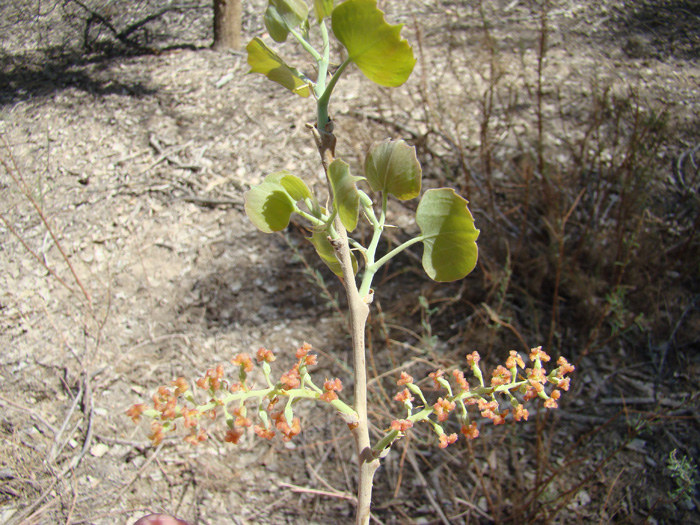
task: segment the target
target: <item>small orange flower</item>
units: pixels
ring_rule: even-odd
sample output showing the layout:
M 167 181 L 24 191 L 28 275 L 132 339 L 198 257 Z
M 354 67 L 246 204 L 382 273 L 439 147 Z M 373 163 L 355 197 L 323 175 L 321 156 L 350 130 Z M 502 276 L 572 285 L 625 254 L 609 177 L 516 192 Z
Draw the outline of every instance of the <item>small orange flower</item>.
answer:
M 464 425 L 461 428 L 461 432 L 466 438 L 471 440 L 476 439 L 479 435 L 479 431 L 477 427 L 477 423 L 472 421 L 470 426 Z
M 454 402 L 450 402 L 448 399 L 439 398 L 433 406 L 433 408 L 438 419 L 438 421 L 442 422 L 448 419 L 450 411 L 454 410 L 456 406 Z
M 492 373 L 491 385 L 495 387 L 497 386 L 504 385 L 510 383 L 512 377 L 510 371 L 506 368 L 501 365 L 499 365 Z
M 275 435 L 275 434 L 274 430 L 270 429 L 266 429 L 260 425 L 255 425 L 254 428 L 255 433 L 261 438 L 271 440 Z
M 221 386 L 221 379 L 223 378 L 224 372 L 223 365 L 218 365 L 215 369 L 211 368 L 206 370 L 205 377 L 198 380 L 197 384 L 203 388 L 212 390 L 217 391 Z
M 176 397 L 181 395 L 185 393 L 189 389 L 189 385 L 184 377 L 179 377 L 170 384 L 176 387 L 174 394 Z
M 401 403 L 412 402 L 414 399 L 410 392 L 407 388 L 405 388 L 395 396 L 394 400 L 401 402 Z
M 498 402 L 496 401 L 490 401 L 490 402 L 480 398 L 477 403 L 478 405 L 479 410 L 497 410 L 498 408 Z
M 207 435 L 205 430 L 201 429 L 198 432 L 194 432 L 185 437 L 184 441 L 194 446 L 198 445 L 199 443 L 207 440 Z
M 234 409 L 233 412 L 236 417 L 234 424 L 241 427 L 247 427 L 252 426 L 252 421 L 246 417 L 247 413 L 245 406 L 241 406 Z
M 164 420 L 174 419 L 176 416 L 176 404 L 177 400 L 174 396 L 168 400 L 164 406 L 161 411 L 161 419 Z
M 543 362 L 548 362 L 551 358 L 547 353 L 543 351 L 541 346 L 531 349 L 529 356 L 530 360 L 534 362 L 538 358 Z
M 458 437 L 456 433 L 454 433 L 450 435 L 443 434 L 439 436 L 439 448 L 445 448 L 449 445 L 454 443 L 457 441 Z
M 528 410 L 524 408 L 522 404 L 519 404 L 518 406 L 514 408 L 513 416 L 515 420 L 515 421 L 528 420 L 529 414 Z
M 166 399 L 170 398 L 172 394 L 168 388 L 164 386 L 160 386 L 158 389 L 158 394 L 164 398 Z
M 307 366 L 313 366 L 317 364 L 317 355 L 315 354 L 309 354 L 305 356 L 304 360 L 304 364 Z
M 280 382 L 283 384 L 283 388 L 286 390 L 294 389 L 299 387 L 301 383 L 300 381 L 299 366 L 297 362 L 290 370 L 281 375 Z
M 269 363 L 273 362 L 276 358 L 271 350 L 262 347 L 258 349 L 256 354 L 256 358 L 259 363 L 264 362 L 262 361 Z
M 525 368 L 525 364 L 521 356 L 515 351 L 511 350 L 508 358 L 506 362 L 506 367 L 510 369 L 515 368 L 517 365 L 521 368 Z
M 536 380 L 530 377 L 529 382 L 530 384 L 534 389 L 537 393 L 543 392 L 544 388 L 542 384 Z
M 329 402 L 338 399 L 336 392 L 342 391 L 342 383 L 340 379 L 336 378 L 333 380 L 326 380 L 324 384 L 324 388 L 325 392 L 320 397 L 321 400 Z
M 397 386 L 402 386 L 408 384 L 412 384 L 414 381 L 413 377 L 407 373 L 403 371 L 402 370 L 400 377 L 400 378 L 397 382 Z
M 245 372 L 248 373 L 252 371 L 254 367 L 254 365 L 250 355 L 247 353 L 242 353 L 235 356 L 231 361 L 233 365 L 242 367 Z
M 276 426 L 279 431 L 283 434 L 283 441 L 289 441 L 300 432 L 300 422 L 299 418 L 295 417 L 293 418 L 292 425 L 288 425 L 285 416 L 277 417 Z
M 152 442 L 154 446 L 159 445 L 162 441 L 164 437 L 163 427 L 158 421 L 153 421 L 151 425 L 151 433 L 148 437 Z
M 312 346 L 308 343 L 304 342 L 302 346 L 298 348 L 296 352 L 296 356 L 299 360 L 303 358 L 312 350 Z
M 558 404 L 557 403 L 553 398 L 548 398 L 550 399 L 545 400 L 544 405 L 545 408 L 552 408 L 550 409 L 558 408 Z
M 152 400 L 154 405 L 154 409 L 159 411 L 163 411 L 167 403 L 172 397 L 171 393 L 166 387 L 162 386 L 152 395 Z
M 224 441 L 230 443 L 237 444 L 244 433 L 242 429 L 232 428 L 227 430 L 224 437 Z
M 197 423 L 196 417 L 197 419 L 200 415 L 200 412 L 195 409 L 190 409 L 184 406 L 181 410 L 183 416 L 185 428 L 189 428 L 196 427 Z
M 570 387 L 570 378 L 566 377 L 568 378 L 561 379 L 558 384 L 557 386 L 561 389 L 565 391 L 568 391 Z
M 437 380 L 445 374 L 442 370 L 438 370 L 435 372 L 433 372 L 429 374 L 430 379 L 432 379 L 434 383 L 435 387 L 440 388 L 440 385 Z
M 570 373 L 575 371 L 575 367 L 569 363 L 563 356 L 558 358 L 557 364 L 559 365 L 559 369 L 557 373 L 558 377 L 563 377 L 565 373 Z
M 481 412 L 482 417 L 493 419 L 496 417 L 496 412 L 498 408 L 498 403 L 495 401 L 487 402 L 482 399 L 478 399 L 478 407 Z
M 466 356 L 467 361 L 470 367 L 472 367 L 477 366 L 480 360 L 480 356 L 478 352 L 474 351 Z
M 455 379 L 461 390 L 466 392 L 470 389 L 468 381 L 466 380 L 463 371 L 456 369 L 452 372 Z
M 533 381 L 544 384 L 547 381 L 544 369 L 542 368 L 526 368 L 526 375 L 529 380 L 532 384 Z
M 494 418 L 493 419 L 493 424 L 496 425 L 504 424 L 505 422 L 505 417 L 509 414 L 509 410 L 505 410 L 499 414 L 496 414 Z
M 126 415 L 131 418 L 134 423 L 138 423 L 140 420 L 141 414 L 147 409 L 147 405 L 143 404 L 135 404 L 126 411 Z
M 331 402 L 338 399 L 338 396 L 336 392 L 332 391 L 327 391 L 325 392 L 319 396 L 319 400 L 330 403 Z
M 400 420 L 396 420 L 392 421 L 391 426 L 391 430 L 401 432 L 405 432 L 409 429 L 414 425 L 412 421 L 405 419 Z

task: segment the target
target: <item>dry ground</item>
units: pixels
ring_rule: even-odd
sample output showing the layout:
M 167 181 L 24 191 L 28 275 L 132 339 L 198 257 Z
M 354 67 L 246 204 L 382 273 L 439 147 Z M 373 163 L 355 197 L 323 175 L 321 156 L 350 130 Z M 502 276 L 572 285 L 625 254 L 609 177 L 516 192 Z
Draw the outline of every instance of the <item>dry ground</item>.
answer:
M 375 517 L 383 523 L 699 523 L 696 492 L 675 500 L 668 495 L 677 486 L 667 467 L 669 453 L 699 457 L 698 385 L 700 334 L 698 270 L 698 147 L 700 128 L 700 9 L 693 1 L 587 2 L 552 0 L 543 19 L 538 4 L 525 1 L 437 1 L 380 2 L 392 21 L 401 21 L 420 61 L 409 83 L 394 91 L 374 88 L 354 70 L 343 79 L 332 106 L 339 137 L 338 154 L 357 168 L 369 144 L 388 135 L 416 143 L 429 186 L 450 184 L 470 198 L 481 235 L 481 264 L 463 283 L 436 286 L 420 276 L 414 252 L 386 271 L 371 324 L 372 377 L 403 364 L 417 376 L 458 362 L 475 349 L 496 363 L 512 348 L 542 344 L 578 363 L 573 390 L 556 414 L 513 427 L 482 427 L 482 439 L 439 452 L 425 431 L 397 445 L 377 477 Z M 336 280 L 317 264 L 298 230 L 267 237 L 255 230 L 242 213 L 242 192 L 270 172 L 285 168 L 318 182 L 317 155 L 304 124 L 313 118 L 313 105 L 248 72 L 244 54 L 209 51 L 209 8 L 170 11 L 120 40 L 103 24 L 74 2 L 24 1 L 1 6 L 0 133 L 2 137 L 0 256 L 0 523 L 132 523 L 147 511 L 169 511 L 195 523 L 351 523 L 352 502 L 329 493 L 353 494 L 353 446 L 342 422 L 320 407 L 305 408 L 302 433 L 293 443 L 263 442 L 251 436 L 236 448 L 224 445 L 218 432 L 196 449 L 173 437 L 154 450 L 146 438 L 148 427 L 135 427 L 123 412 L 178 375 L 192 377 L 240 352 L 267 346 L 282 355 L 276 364 L 289 365 L 296 345 L 308 340 L 321 354 L 318 376 L 346 376 L 347 344 L 343 321 L 307 269 L 307 260 L 334 295 L 342 291 Z M 88 2 L 118 29 L 158 10 L 158 2 Z M 381 429 L 391 420 L 391 377 L 372 382 L 375 424 Z M 262 34 L 264 1 L 244 1 L 245 40 Z M 522 191 L 541 179 L 544 167 L 551 174 L 554 197 L 534 192 L 526 206 Z M 398 237 L 412 230 L 410 206 L 391 209 Z M 572 251 L 561 277 L 554 278 L 560 248 Z M 605 189 L 632 171 L 637 170 L 624 188 Z M 569 209 L 573 233 L 560 222 Z M 431 308 L 418 308 L 419 294 L 427 298 Z M 284 56 L 303 58 L 287 45 Z M 538 61 L 544 34 L 546 59 Z

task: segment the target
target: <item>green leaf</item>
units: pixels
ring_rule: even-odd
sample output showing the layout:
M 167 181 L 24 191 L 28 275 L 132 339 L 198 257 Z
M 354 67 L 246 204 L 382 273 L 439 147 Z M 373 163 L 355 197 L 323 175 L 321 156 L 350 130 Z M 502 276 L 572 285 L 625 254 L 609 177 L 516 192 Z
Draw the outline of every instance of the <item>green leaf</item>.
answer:
M 268 6 L 265 12 L 264 17 L 265 25 L 271 37 L 275 41 L 280 43 L 286 41 L 290 30 L 295 28 L 303 23 L 308 17 L 308 8 L 304 0 L 269 0 Z
M 475 268 L 478 256 L 477 239 L 480 231 L 474 228 L 474 219 L 468 208 L 468 202 L 450 189 L 443 188 L 429 190 L 425 192 L 416 212 L 416 221 L 423 235 L 424 251 L 422 261 L 423 266 L 430 279 L 441 282 L 453 281 L 463 278 Z
M 312 193 L 304 181 L 297 176 L 286 170 L 282 170 L 271 174 L 265 177 L 264 181 L 278 183 L 282 185 L 294 202 L 297 202 L 308 198 L 312 198 Z
M 385 191 L 393 195 L 400 200 L 406 200 L 414 198 L 420 194 L 422 174 L 421 166 L 417 159 L 415 147 L 410 147 L 403 141 L 392 141 L 386 140 L 381 143 L 373 146 L 365 158 L 365 175 L 373 191 Z
M 259 185 L 255 186 L 245 193 L 245 210 L 248 217 L 258 229 L 266 233 L 270 233 L 284 230 L 289 224 L 291 215 L 295 210 L 295 202 L 286 190 L 280 183 L 269 181 L 264 181 Z
M 333 9 L 333 0 L 314 0 L 314 12 L 317 23 L 319 23 L 326 17 L 330 15 Z
M 328 238 L 328 233 L 325 229 L 313 232 L 312 237 L 307 238 L 314 246 L 320 258 L 336 276 L 342 277 L 343 275 L 342 269 L 339 261 L 337 258 L 335 251 Z M 355 256 L 351 253 L 352 264 L 353 268 L 353 274 L 357 273 L 358 266 Z
M 363 177 L 353 176 L 350 173 L 348 164 L 336 158 L 329 166 L 329 178 L 333 195 L 333 204 L 338 213 L 342 223 L 348 231 L 352 232 L 356 228 L 359 215 L 359 205 L 360 197 L 355 183 Z
M 302 97 L 308 97 L 310 93 L 309 83 L 310 81 L 307 77 L 297 70 L 288 66 L 282 59 L 259 38 L 255 38 L 247 45 L 246 49 L 248 53 L 248 63 L 251 67 L 250 73 L 259 73 L 264 75 L 271 80 L 283 86 L 294 93 Z
M 400 36 L 402 25 L 390 25 L 385 21 L 383 12 L 376 7 L 376 0 L 346 0 L 335 8 L 332 13 L 332 28 L 336 37 L 347 49 L 349 59 L 355 63 L 366 77 L 377 84 L 388 87 L 400 86 L 409 78 L 416 62 L 412 50 L 407 41 Z

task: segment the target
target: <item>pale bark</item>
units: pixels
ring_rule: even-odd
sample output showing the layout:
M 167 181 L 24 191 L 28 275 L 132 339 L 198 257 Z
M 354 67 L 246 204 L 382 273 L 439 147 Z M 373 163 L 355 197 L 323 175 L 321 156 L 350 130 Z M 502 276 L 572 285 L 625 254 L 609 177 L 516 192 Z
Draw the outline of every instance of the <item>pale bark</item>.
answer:
M 231 49 L 238 50 L 241 46 L 241 36 L 242 0 L 214 0 L 214 41 L 213 48 L 218 50 Z
M 370 519 L 373 479 L 380 464 L 371 447 L 367 406 L 367 374 L 365 358 L 365 331 L 369 310 L 368 299 L 361 297 L 356 284 L 346 230 L 338 215 L 333 223 L 339 238 L 331 240 L 343 273 L 343 282 L 347 296 L 350 315 L 353 357 L 354 387 L 354 408 L 358 416 L 358 422 L 349 426 L 356 446 L 358 465 L 358 481 L 356 519 L 356 525 L 369 525 Z M 316 127 L 311 126 L 326 174 L 334 157 L 336 140 L 330 123 L 323 132 Z

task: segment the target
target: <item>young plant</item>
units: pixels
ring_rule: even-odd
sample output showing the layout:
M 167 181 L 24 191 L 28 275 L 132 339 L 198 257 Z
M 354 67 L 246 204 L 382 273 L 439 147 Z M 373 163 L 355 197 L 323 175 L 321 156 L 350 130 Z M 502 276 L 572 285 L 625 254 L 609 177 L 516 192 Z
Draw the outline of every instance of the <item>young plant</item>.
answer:
M 270 174 L 245 194 L 245 211 L 259 230 L 270 233 L 286 229 L 294 213 L 307 223 L 310 241 L 323 261 L 342 281 L 347 296 L 352 340 L 354 397 L 351 405 L 337 395 L 343 389 L 341 379 L 326 380 L 321 387 L 314 383 L 308 370 L 317 360 L 306 343 L 296 351 L 297 363 L 273 381 L 270 363 L 276 358 L 271 351 L 261 348 L 256 356 L 266 383 L 260 387 L 248 379 L 255 365 L 250 354 L 239 354 L 231 361 L 239 371 L 236 382 L 227 379 L 223 364 L 211 369 L 195 383 L 207 396 L 199 403 L 184 377 L 176 379 L 170 388 L 162 385 L 153 397 L 153 408 L 136 404 L 127 413 L 136 421 L 142 414 L 153 419 L 151 440 L 158 444 L 180 418 L 189 433 L 185 439 L 194 444 L 206 439 L 207 431 L 199 424 L 204 414 L 214 418 L 222 411 L 228 427 L 224 440 L 236 444 L 250 425 L 258 436 L 269 440 L 278 432 L 288 441 L 302 429 L 293 409 L 299 400 L 308 399 L 329 403 L 347 423 L 356 444 L 358 475 L 356 524 L 368 524 L 374 474 L 393 443 L 418 422 L 430 425 L 442 449 L 457 440 L 457 433 L 449 434 L 442 428 L 450 413 L 455 412 L 463 433 L 469 440 L 479 436 L 478 423 L 471 418 L 467 407 L 474 405 L 480 415 L 502 425 L 510 410 L 501 410 L 498 395 L 510 405 L 516 422 L 529 417 L 522 403 L 540 396 L 548 408 L 556 407 L 561 390 L 568 390 L 571 365 L 561 357 L 556 368 L 547 374 L 542 365 L 551 358 L 538 347 L 529 354 L 534 366 L 526 369 L 522 357 L 512 350 L 507 361 L 493 372 L 490 382 L 484 380 L 477 351 L 466 357 L 478 385 L 471 387 L 460 369 L 451 370 L 452 382 L 442 369 L 430 374 L 433 384 L 443 395 L 430 404 L 419 386 L 405 371 L 397 382 L 403 389 L 394 397 L 402 406 L 401 414 L 375 443 L 370 440 L 367 404 L 367 377 L 365 361 L 365 327 L 374 293 L 373 278 L 381 267 L 412 244 L 423 243 L 422 267 L 432 280 L 444 282 L 465 278 L 476 266 L 478 234 L 467 201 L 450 188 L 426 190 L 418 204 L 415 219 L 421 233 L 382 255 L 377 251 L 386 226 L 388 198 L 406 200 L 420 197 L 422 172 L 415 150 L 402 141 L 387 140 L 371 147 L 364 161 L 364 176 L 352 175 L 348 163 L 335 157 L 336 138 L 329 112 L 330 98 L 344 72 L 353 64 L 371 81 L 386 87 L 398 87 L 408 79 L 416 62 L 410 45 L 400 35 L 402 25 L 389 25 L 373 0 L 347 0 L 334 7 L 332 0 L 313 0 L 313 21 L 305 0 L 269 0 L 264 19 L 270 37 L 281 44 L 291 36 L 307 51 L 316 65 L 315 79 L 288 64 L 260 38 L 253 39 L 246 48 L 251 72 L 260 73 L 301 97 L 313 97 L 316 102 L 316 123 L 310 126 L 326 176 L 329 196 L 318 199 L 301 177 L 284 170 Z M 344 46 L 346 56 L 331 76 L 329 21 L 335 38 Z M 351 236 L 363 219 L 373 231 L 366 247 Z M 548 394 L 544 387 L 549 382 L 555 388 Z M 318 48 L 310 41 L 312 36 L 321 41 Z

